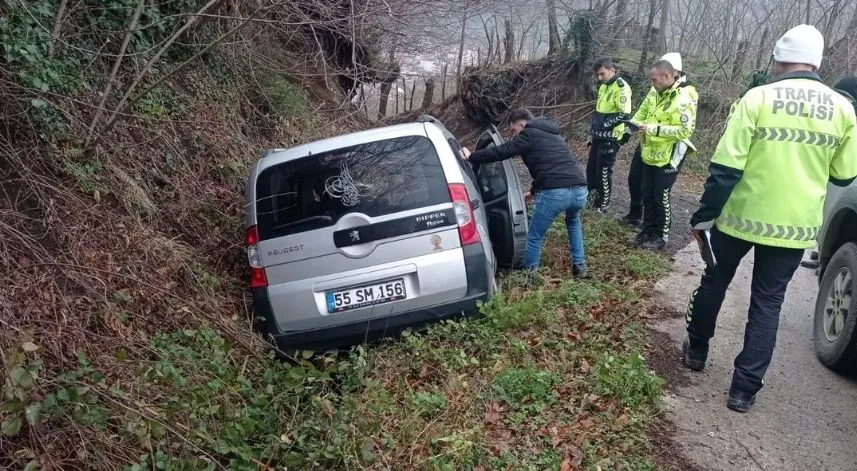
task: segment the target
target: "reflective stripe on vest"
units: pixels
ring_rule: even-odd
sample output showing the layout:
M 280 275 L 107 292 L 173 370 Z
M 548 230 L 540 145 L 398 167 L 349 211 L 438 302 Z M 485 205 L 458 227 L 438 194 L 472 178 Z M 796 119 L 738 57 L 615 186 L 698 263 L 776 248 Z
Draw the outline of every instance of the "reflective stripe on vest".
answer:
M 820 227 L 800 227 L 777 225 L 769 224 L 738 217 L 732 214 L 727 214 L 718 218 L 717 222 L 737 231 L 750 235 L 769 238 L 773 237 L 784 240 L 801 241 L 811 241 L 817 238 Z
M 766 128 L 757 128 L 754 137 L 755 139 L 760 140 L 790 142 L 826 147 L 832 149 L 838 148 L 842 141 L 839 137 L 823 133 L 798 129 L 776 127 L 770 127 Z

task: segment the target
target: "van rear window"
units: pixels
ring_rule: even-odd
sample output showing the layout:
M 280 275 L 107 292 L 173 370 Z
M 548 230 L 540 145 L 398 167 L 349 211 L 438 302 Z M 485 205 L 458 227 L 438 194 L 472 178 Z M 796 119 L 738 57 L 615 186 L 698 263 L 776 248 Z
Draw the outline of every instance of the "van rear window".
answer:
M 448 186 L 435 147 L 429 139 L 418 135 L 372 142 L 293 160 L 266 169 L 259 174 L 256 185 L 256 212 L 260 239 L 264 240 L 332 226 L 345 214 L 357 212 L 373 217 L 450 202 Z

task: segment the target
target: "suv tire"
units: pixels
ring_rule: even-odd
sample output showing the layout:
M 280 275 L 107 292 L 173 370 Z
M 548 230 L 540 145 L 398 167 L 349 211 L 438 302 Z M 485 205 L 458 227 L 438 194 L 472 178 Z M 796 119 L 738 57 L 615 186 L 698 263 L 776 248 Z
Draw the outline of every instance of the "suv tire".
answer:
M 814 330 L 814 340 L 816 353 L 821 362 L 828 367 L 839 372 L 848 373 L 857 371 L 857 244 L 849 242 L 838 249 L 827 266 L 821 281 L 815 309 Z

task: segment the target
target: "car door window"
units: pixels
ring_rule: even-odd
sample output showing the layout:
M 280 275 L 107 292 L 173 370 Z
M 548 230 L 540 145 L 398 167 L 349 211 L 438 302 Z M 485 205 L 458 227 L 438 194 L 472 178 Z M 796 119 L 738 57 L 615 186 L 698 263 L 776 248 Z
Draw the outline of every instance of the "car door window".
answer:
M 447 142 L 452 150 L 460 167 L 471 180 L 474 184 L 478 184 L 476 175 L 470 163 L 463 159 L 462 158 L 462 148 L 454 137 L 447 137 Z
M 493 162 L 480 165 L 478 178 L 479 184 L 483 197 L 486 201 L 492 201 L 505 196 L 508 190 L 505 173 L 502 162 Z
M 504 168 L 502 162 L 481 163 L 478 170 L 478 182 L 483 198 L 487 201 L 492 201 L 504 197 L 508 191 L 508 186 Z M 478 140 L 477 145 L 477 149 L 486 149 L 496 146 L 493 137 L 487 130 Z

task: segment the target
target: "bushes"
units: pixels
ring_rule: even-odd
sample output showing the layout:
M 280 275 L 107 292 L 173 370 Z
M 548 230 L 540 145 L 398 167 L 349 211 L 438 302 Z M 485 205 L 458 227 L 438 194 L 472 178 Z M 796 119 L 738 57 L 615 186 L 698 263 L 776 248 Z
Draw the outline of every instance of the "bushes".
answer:
M 306 93 L 301 87 L 290 82 L 282 76 L 270 71 L 259 70 L 254 72 L 253 77 L 255 86 L 251 89 L 251 101 L 267 118 L 275 120 L 292 117 L 306 111 L 308 100 Z

